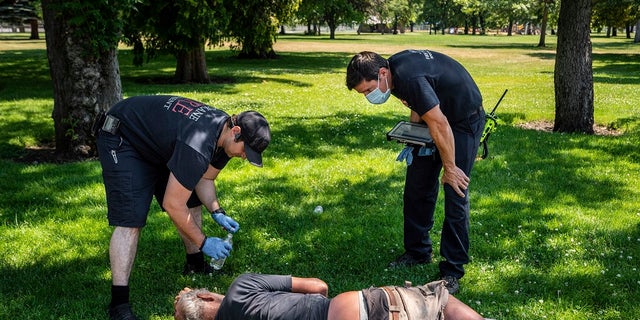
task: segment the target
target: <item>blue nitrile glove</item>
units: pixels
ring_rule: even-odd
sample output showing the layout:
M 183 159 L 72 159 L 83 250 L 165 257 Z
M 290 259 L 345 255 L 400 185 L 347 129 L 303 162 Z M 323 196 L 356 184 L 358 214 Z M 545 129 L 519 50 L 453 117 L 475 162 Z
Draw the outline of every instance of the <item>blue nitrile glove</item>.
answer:
M 418 156 L 428 156 L 432 155 L 435 150 L 435 147 L 433 147 L 421 146 L 418 152 Z
M 210 257 L 214 259 L 218 259 L 228 257 L 232 248 L 232 245 L 222 239 L 215 237 L 207 237 L 203 243 L 200 249 L 203 253 Z
M 215 210 L 211 213 L 211 217 L 222 227 L 227 231 L 233 233 L 237 232 L 239 228 L 239 224 L 233 219 L 231 217 L 227 216 L 225 211 L 221 208 Z
M 402 162 L 403 161 L 406 159 L 406 161 L 407 165 L 411 165 L 413 158 L 412 152 L 414 148 L 412 146 L 406 145 L 400 153 L 396 159 L 396 161 Z

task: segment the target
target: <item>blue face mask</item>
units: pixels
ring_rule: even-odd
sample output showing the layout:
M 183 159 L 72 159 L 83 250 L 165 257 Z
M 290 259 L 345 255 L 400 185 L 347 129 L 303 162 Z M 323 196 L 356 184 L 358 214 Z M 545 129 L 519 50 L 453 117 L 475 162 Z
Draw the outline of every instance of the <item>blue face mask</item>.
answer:
M 380 82 L 379 81 L 379 74 L 378 76 L 378 84 L 377 88 L 365 96 L 368 101 L 373 104 L 381 104 L 387 101 L 391 94 L 386 77 L 385 76 L 385 81 L 387 85 L 387 91 L 383 93 L 380 89 L 379 86 Z

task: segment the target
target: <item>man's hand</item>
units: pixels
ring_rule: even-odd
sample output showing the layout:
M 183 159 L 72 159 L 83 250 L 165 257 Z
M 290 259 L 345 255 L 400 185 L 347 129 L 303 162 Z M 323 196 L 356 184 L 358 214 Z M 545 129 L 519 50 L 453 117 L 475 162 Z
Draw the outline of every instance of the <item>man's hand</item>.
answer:
M 207 237 L 204 242 L 202 246 L 201 251 L 208 256 L 214 259 L 218 259 L 228 257 L 232 248 L 232 245 L 226 242 L 219 238 L 215 237 Z
M 215 221 L 228 232 L 234 233 L 238 231 L 239 227 L 239 223 L 238 223 L 233 219 L 222 212 L 214 212 L 210 214 L 214 221 Z
M 470 179 L 461 169 L 454 165 L 453 169 L 449 169 L 449 170 L 445 168 L 441 180 L 442 184 L 446 184 L 450 185 L 457 194 L 461 197 L 465 197 L 464 191 L 467 190 L 470 180 Z

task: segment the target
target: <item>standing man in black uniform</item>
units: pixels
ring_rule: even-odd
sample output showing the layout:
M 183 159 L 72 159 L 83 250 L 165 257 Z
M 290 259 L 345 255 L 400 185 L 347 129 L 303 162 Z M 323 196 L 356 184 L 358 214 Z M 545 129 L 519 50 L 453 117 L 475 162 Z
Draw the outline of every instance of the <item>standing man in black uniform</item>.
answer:
M 432 243 L 429 233 L 433 226 L 436 202 L 439 190 L 439 179 L 440 173 L 445 194 L 444 217 L 441 240 L 440 253 L 444 259 L 439 265 L 441 279 L 445 280 L 450 293 L 455 293 L 459 288 L 458 280 L 464 276 L 464 264 L 469 263 L 469 196 L 468 192 L 469 178 L 476 156 L 485 120 L 481 94 L 473 79 L 464 67 L 453 59 L 441 53 L 425 50 L 405 50 L 391 56 L 388 60 L 373 52 L 362 52 L 354 56 L 347 67 L 346 83 L 349 90 L 353 89 L 362 94 L 373 104 L 383 104 L 392 93 L 411 109 L 410 122 L 423 122 L 427 124 L 436 146 L 434 156 L 421 156 L 420 150 L 407 146 L 398 158 L 407 160 L 407 171 L 404 192 L 404 244 L 405 252 L 388 266 L 393 267 L 430 263 L 432 258 Z
M 224 112 L 196 101 L 181 97 L 160 95 L 134 97 L 123 100 L 111 107 L 106 116 L 97 121 L 98 134 L 97 143 L 107 198 L 109 225 L 114 226 L 109 249 L 112 277 L 112 298 L 109 308 L 110 319 L 136 319 L 129 304 L 129 278 L 136 254 L 141 229 L 145 226 L 148 213 L 153 195 L 179 231 L 187 252 L 184 273 L 211 273 L 210 266 L 205 262 L 204 255 L 217 259 L 228 256 L 231 246 L 219 238 L 206 236 L 202 231 L 202 205 L 207 208 L 215 222 L 232 234 L 238 230 L 239 224 L 225 213 L 217 198 L 214 180 L 232 157 L 246 158 L 253 165 L 262 167 L 262 153 L 270 143 L 270 128 L 265 118 L 256 111 L 248 111 L 231 116 Z

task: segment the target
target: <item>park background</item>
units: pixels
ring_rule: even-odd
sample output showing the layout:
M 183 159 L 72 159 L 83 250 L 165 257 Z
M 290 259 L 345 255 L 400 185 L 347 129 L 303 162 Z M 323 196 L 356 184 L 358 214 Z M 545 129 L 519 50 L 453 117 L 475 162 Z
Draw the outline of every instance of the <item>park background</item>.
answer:
M 437 264 L 391 270 L 385 265 L 402 251 L 402 192 L 405 164 L 393 161 L 403 146 L 385 140 L 385 134 L 396 122 L 407 118 L 410 111 L 395 99 L 376 107 L 344 85 L 344 68 L 352 55 L 362 50 L 374 50 L 386 56 L 406 48 L 426 48 L 449 54 L 467 67 L 482 91 L 486 109 L 491 109 L 505 89 L 510 89 L 497 111 L 500 125 L 489 141 L 489 158 L 477 162 L 471 177 L 471 261 L 457 297 L 487 317 L 501 319 L 639 319 L 640 277 L 637 270 L 640 253 L 640 214 L 638 182 L 640 167 L 640 47 L 627 39 L 593 35 L 594 78 L 596 135 L 550 133 L 554 115 L 554 88 L 553 81 L 555 37 L 548 37 L 548 47 L 536 47 L 538 36 L 491 36 L 439 35 L 417 32 L 398 35 L 344 34 L 333 42 L 322 36 L 281 35 L 274 47 L 280 58 L 269 60 L 238 60 L 227 48 L 212 48 L 206 52 L 212 83 L 171 85 L 162 80 L 171 77 L 176 63 L 171 56 L 162 55 L 141 67 L 132 66 L 130 48 L 120 47 L 119 58 L 124 97 L 145 94 L 181 94 L 235 114 L 249 108 L 262 112 L 272 124 L 273 141 L 265 153 L 265 168 L 259 169 L 236 159 L 222 172 L 217 184 L 222 205 L 242 224 L 223 274 L 212 276 L 181 276 L 184 253 L 173 224 L 154 202 L 142 236 L 131 280 L 133 310 L 143 319 L 171 319 L 173 297 L 182 287 L 206 287 L 223 292 L 236 275 L 245 272 L 276 273 L 323 278 L 330 286 L 330 295 L 377 285 L 427 282 L 437 278 Z M 106 208 L 99 163 L 95 160 L 66 163 L 40 162 L 33 154 L 51 146 L 53 98 L 44 41 L 3 37 L 0 41 L 0 297 L 0 319 L 106 319 L 110 282 L 108 247 L 111 230 L 106 221 Z M 440 198 L 433 235 L 437 258 L 443 205 Z M 208 235 L 224 235 L 209 218 L 204 227 Z M 312 213 L 316 204 L 325 207 L 322 214 Z

